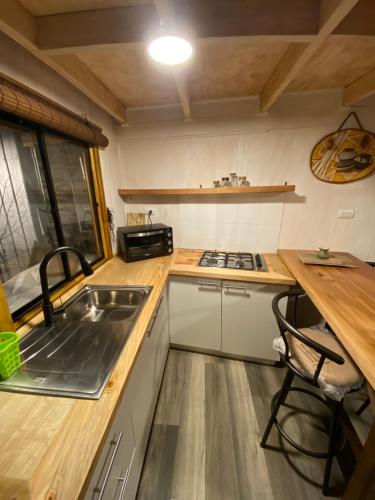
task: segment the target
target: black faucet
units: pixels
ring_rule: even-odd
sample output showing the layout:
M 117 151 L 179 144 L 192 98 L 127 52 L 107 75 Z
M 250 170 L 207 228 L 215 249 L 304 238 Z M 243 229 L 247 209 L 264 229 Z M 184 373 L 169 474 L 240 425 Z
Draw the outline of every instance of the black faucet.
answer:
M 41 262 L 39 270 L 42 293 L 42 307 L 44 315 L 44 321 L 46 326 L 52 326 L 52 317 L 55 312 L 61 312 L 58 310 L 54 310 L 52 303 L 51 304 L 49 289 L 48 285 L 47 268 L 49 262 L 55 255 L 66 252 L 71 252 L 77 255 L 81 265 L 82 272 L 87 276 L 92 275 L 93 271 L 90 265 L 80 251 L 72 247 L 64 246 L 53 249 L 44 256 Z

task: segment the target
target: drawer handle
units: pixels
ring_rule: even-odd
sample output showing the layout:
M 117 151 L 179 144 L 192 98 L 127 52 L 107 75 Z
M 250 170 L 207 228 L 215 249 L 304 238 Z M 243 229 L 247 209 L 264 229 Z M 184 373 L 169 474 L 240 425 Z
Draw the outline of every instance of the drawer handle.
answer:
M 229 294 L 231 289 L 233 290 L 242 291 L 244 292 L 244 295 L 249 297 L 250 295 L 249 291 L 248 293 L 248 288 L 244 287 L 246 286 L 227 285 L 223 285 L 225 289 L 225 293 Z
M 200 288 L 207 287 L 213 287 L 217 289 L 220 289 L 220 283 L 213 282 L 209 282 L 197 281 L 196 284 L 199 285 Z
M 147 336 L 150 337 L 152 332 L 153 327 L 156 319 L 162 302 L 164 298 L 163 294 L 160 298 L 157 306 L 155 312 L 152 317 L 151 324 L 148 329 L 147 332 Z
M 118 480 L 118 482 L 122 482 L 122 484 L 118 500 L 123 500 L 124 495 L 126 486 L 127 484 L 129 473 L 129 467 L 128 467 L 125 472 L 125 474 L 121 473 L 121 476 L 117 478 Z
M 94 492 L 100 493 L 96 500 L 101 500 L 103 496 L 109 477 L 112 467 L 118 451 L 123 436 L 123 432 L 120 432 L 116 442 L 113 438 L 110 443 L 112 445 L 110 446 L 115 445 L 109 464 L 104 477 L 103 483 L 101 487 L 95 487 Z
M 130 471 L 131 470 L 135 454 L 136 449 L 134 446 L 133 450 L 132 457 L 129 465 L 125 472 L 125 474 L 122 474 L 118 479 L 118 481 L 122 481 L 122 485 L 120 493 L 118 500 L 123 500 L 125 492 L 126 487 L 128 482 Z

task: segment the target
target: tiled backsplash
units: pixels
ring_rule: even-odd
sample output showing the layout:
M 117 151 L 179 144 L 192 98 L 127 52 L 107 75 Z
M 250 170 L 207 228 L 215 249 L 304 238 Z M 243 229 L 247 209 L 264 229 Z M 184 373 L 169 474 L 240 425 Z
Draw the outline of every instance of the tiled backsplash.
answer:
M 150 199 L 145 202 L 133 202 L 125 204 L 125 212 L 145 212 L 151 207 L 155 213 L 151 222 L 162 222 L 173 227 L 175 246 L 186 248 L 229 249 L 244 251 L 273 252 L 277 250 L 283 209 L 283 202 L 279 199 L 262 198 L 242 200 L 238 198 L 224 199 L 204 199 L 200 197 L 176 197 L 166 203 Z

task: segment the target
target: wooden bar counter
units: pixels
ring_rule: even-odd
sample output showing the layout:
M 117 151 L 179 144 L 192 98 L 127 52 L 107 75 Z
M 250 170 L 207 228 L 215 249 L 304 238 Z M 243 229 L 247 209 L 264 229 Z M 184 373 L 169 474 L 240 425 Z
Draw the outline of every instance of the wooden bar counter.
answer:
M 375 269 L 350 254 L 335 252 L 336 255 L 342 255 L 350 258 L 356 267 L 352 268 L 320 266 L 303 264 L 299 257 L 301 253 L 310 252 L 306 250 L 280 250 L 279 254 L 288 268 L 328 323 L 364 375 L 371 387 L 375 390 Z M 375 422 L 374 422 L 358 462 L 354 473 L 349 483 L 344 496 L 344 500 L 363 500 L 375 498 Z

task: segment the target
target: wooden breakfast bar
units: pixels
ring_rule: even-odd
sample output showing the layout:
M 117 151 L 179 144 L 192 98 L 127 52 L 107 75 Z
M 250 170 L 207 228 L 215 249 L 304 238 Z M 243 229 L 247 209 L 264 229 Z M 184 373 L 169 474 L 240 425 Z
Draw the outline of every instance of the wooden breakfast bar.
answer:
M 338 338 L 364 375 L 370 387 L 375 391 L 375 269 L 350 254 L 337 252 L 336 255 L 343 256 L 350 258 L 356 267 L 351 268 L 331 267 L 320 265 L 306 265 L 301 262 L 299 255 L 307 250 L 280 250 L 279 254 L 296 280 L 306 292 L 314 304 L 329 324 Z M 375 420 L 361 453 L 354 472 L 345 491 L 344 500 L 363 500 L 375 498 Z

